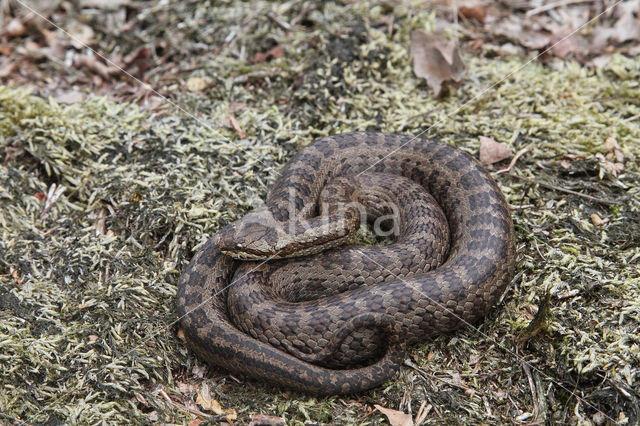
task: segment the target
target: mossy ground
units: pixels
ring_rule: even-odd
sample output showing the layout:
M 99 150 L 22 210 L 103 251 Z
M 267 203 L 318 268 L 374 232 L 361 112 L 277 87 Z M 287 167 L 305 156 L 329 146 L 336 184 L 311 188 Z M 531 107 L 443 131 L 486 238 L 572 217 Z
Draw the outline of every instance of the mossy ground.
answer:
M 375 24 L 390 11 L 367 1 L 353 4 L 290 2 L 277 6 L 260 0 L 245 3 L 217 2 L 214 7 L 186 1 L 172 8 L 152 7 L 146 19 L 149 38 L 174 27 L 187 39 L 175 52 L 176 63 L 189 58 L 189 69 L 172 74 L 164 90 L 183 111 L 166 108 L 154 111 L 93 96 L 69 107 L 19 88 L 0 88 L 0 335 L 0 420 L 32 423 L 187 422 L 202 417 L 195 403 L 197 391 L 206 382 L 223 408 L 235 408 L 242 423 L 255 414 L 281 415 L 288 423 L 377 424 L 385 421 L 373 404 L 415 413 L 423 402 L 430 408 L 425 423 L 640 422 L 640 169 L 640 60 L 617 56 L 603 69 L 587 69 L 573 62 L 529 63 L 527 56 L 487 57 L 464 51 L 468 72 L 461 86 L 439 101 L 412 71 L 409 50 L 410 32 L 434 25 L 431 11 L 409 6 L 394 9 L 394 32 L 380 30 Z M 197 248 L 222 225 L 244 214 L 263 199 L 278 170 L 302 146 L 321 135 L 360 130 L 415 134 L 425 133 L 477 155 L 479 136 L 490 136 L 517 151 L 528 146 L 510 173 L 494 174 L 513 209 L 517 240 L 517 274 L 501 303 L 476 330 L 470 327 L 417 346 L 400 374 L 385 386 L 356 396 L 314 397 L 268 386 L 204 367 L 177 336 L 175 302 L 177 280 Z M 606 154 L 605 139 L 615 137 L 625 156 L 624 169 L 615 177 L 596 153 Z M 291 20 L 310 4 L 316 7 L 305 16 L 310 26 L 303 31 L 285 31 L 266 12 Z M 543 301 L 549 300 L 540 331 L 524 343 L 519 341 Z M 247 58 L 281 44 L 284 56 L 255 64 Z M 540 182 L 613 201 L 611 206 L 540 186 Z M 205 91 L 188 92 L 185 82 L 194 77 L 204 78 L 210 85 Z M 194 54 L 203 43 L 220 47 L 215 54 Z M 245 139 L 230 125 L 229 113 L 235 117 Z M 594 225 L 593 214 L 608 222 Z

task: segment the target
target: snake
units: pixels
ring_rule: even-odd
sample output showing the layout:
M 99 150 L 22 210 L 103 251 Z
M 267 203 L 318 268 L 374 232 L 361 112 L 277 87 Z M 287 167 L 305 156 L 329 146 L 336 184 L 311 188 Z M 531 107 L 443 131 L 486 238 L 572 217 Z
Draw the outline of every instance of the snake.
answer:
M 184 339 L 198 356 L 214 367 L 273 385 L 315 394 L 345 394 L 361 392 L 382 385 L 400 371 L 408 346 L 480 321 L 499 301 L 513 276 L 515 265 L 514 229 L 508 205 L 495 181 L 477 160 L 457 147 L 436 140 L 397 134 L 358 132 L 321 137 L 303 148 L 280 172 L 267 197 L 265 205 L 224 227 L 198 249 L 178 282 L 177 310 Z M 351 243 L 354 232 L 365 223 L 380 225 L 380 230 L 394 230 L 392 241 L 384 245 L 359 246 Z

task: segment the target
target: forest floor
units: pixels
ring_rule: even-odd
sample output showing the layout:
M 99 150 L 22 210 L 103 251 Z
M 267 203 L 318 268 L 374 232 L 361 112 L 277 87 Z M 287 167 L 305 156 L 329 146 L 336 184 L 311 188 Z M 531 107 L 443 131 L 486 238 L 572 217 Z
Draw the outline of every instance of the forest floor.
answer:
M 80 1 L 0 1 L 0 302 L 0 423 L 135 423 L 370 424 L 467 424 L 512 423 L 631 424 L 640 422 L 640 52 L 640 2 L 496 2 L 456 9 L 443 2 L 405 1 L 215 1 Z M 368 130 L 434 137 L 478 156 L 482 140 L 508 147 L 506 158 L 487 166 L 510 203 L 516 231 L 517 271 L 503 298 L 482 323 L 413 347 L 400 373 L 381 387 L 356 395 L 317 397 L 259 383 L 203 364 L 182 341 L 175 306 L 177 281 L 196 250 L 221 227 L 262 203 L 280 168 L 303 146 L 323 135 Z M 439 68 L 414 69 L 413 60 L 419 54 L 442 56 Z M 411 44 L 416 29 L 447 36 L 428 45 Z

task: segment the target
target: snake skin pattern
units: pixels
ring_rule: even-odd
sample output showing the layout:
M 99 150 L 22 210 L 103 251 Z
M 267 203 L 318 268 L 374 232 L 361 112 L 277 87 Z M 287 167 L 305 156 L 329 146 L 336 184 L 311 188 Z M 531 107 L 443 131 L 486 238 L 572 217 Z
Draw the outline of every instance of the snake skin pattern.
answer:
M 266 207 L 221 230 L 197 252 L 179 282 L 177 306 L 185 338 L 198 355 L 213 365 L 260 380 L 308 392 L 327 394 L 359 392 L 382 384 L 399 369 L 407 345 L 479 320 L 499 300 L 515 269 L 513 227 L 505 199 L 493 180 L 472 157 L 451 146 L 430 140 L 378 133 L 352 133 L 321 138 L 305 148 L 283 169 L 268 198 Z M 389 212 L 375 204 L 391 200 L 403 206 L 400 236 L 393 244 L 381 247 L 349 247 L 331 250 L 310 257 L 262 262 L 242 262 L 224 254 L 238 250 L 237 257 L 259 259 L 279 251 L 282 257 L 311 253 L 343 243 L 354 224 L 347 212 L 315 218 L 321 190 L 341 177 L 357 183 L 363 179 L 370 189 L 361 191 L 359 200 L 373 211 L 372 217 Z M 300 240 L 280 231 L 285 223 L 295 223 L 291 229 L 302 234 Z M 440 207 L 433 207 L 433 200 L 416 191 L 414 183 L 424 187 Z M 294 225 L 303 219 L 314 226 L 305 228 Z M 449 233 L 437 231 L 444 221 L 448 222 Z M 333 236 L 318 240 L 318 234 Z M 316 298 L 327 290 L 329 296 Z M 450 238 L 450 246 L 442 248 Z

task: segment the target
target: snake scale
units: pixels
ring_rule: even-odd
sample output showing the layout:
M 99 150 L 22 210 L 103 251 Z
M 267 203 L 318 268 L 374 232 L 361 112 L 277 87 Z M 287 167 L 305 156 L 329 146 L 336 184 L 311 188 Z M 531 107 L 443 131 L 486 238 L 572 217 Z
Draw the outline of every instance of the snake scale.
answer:
M 303 391 L 323 394 L 352 393 L 378 386 L 398 371 L 408 345 L 480 320 L 500 298 L 513 274 L 515 254 L 513 228 L 507 204 L 497 185 L 476 160 L 455 147 L 432 140 L 380 133 L 350 133 L 320 138 L 301 150 L 282 170 L 267 199 L 266 205 L 224 228 L 197 251 L 179 282 L 177 308 L 185 338 L 197 354 L 211 364 L 266 382 Z M 402 204 L 396 214 L 400 232 L 393 244 L 379 247 L 340 247 L 360 221 L 354 211 L 340 203 L 346 199 L 368 206 L 365 221 L 392 214 L 390 205 Z

